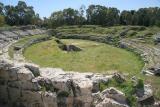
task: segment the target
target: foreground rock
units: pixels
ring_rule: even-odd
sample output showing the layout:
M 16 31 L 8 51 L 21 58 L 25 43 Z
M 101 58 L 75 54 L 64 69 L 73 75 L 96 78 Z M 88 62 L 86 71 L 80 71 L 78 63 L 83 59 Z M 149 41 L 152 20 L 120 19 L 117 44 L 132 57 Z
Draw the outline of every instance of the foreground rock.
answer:
M 100 93 L 100 92 L 93 94 L 94 102 L 96 106 L 97 107 L 128 107 L 127 102 L 127 98 L 126 100 L 125 94 L 118 90 L 113 87 L 111 87 L 105 90 Z
M 145 104 L 149 105 L 153 105 L 154 103 L 153 92 L 151 88 L 153 88 L 149 85 L 144 85 L 144 88 L 142 89 L 137 89 L 137 92 L 136 93 L 138 98 L 138 102 L 140 102 L 140 104 L 145 105 L 143 104 L 147 105 Z
M 115 81 L 119 83 L 124 83 L 122 82 L 126 81 L 124 76 L 118 73 L 114 73 L 113 78 L 114 80 L 115 78 Z
M 72 72 L 66 73 L 62 70 L 57 68 L 40 68 L 37 66 L 33 64 L 23 63 L 13 63 L 12 61 L 6 60 L 0 60 L 0 104 L 19 107 L 51 107 L 63 107 L 67 105 L 69 107 L 89 107 L 93 106 L 93 100 L 92 93 L 93 89 L 98 90 L 100 89 L 96 86 L 95 82 L 98 84 L 102 81 L 108 82 L 107 81 L 112 78 L 112 75 L 102 75 L 90 73 L 78 73 Z M 105 92 L 104 94 L 103 94 L 105 97 Z

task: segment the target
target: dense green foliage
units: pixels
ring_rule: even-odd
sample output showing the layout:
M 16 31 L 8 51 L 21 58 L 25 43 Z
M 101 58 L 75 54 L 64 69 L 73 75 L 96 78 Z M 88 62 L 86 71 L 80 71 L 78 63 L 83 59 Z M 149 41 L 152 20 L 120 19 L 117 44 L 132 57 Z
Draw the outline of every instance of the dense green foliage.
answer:
M 38 14 L 35 14 L 35 13 L 32 6 L 27 6 L 27 4 L 23 1 L 19 1 L 17 5 L 16 6 L 10 5 L 2 5 L 4 4 L 0 3 L 0 15 L 4 17 L 5 19 L 5 23 L 9 25 L 24 25 L 33 24 L 37 24 L 41 21 Z M 2 23 L 4 19 L 3 20 L 0 16 L 0 26 L 1 24 Z
M 87 8 L 89 9 L 81 8 L 80 8 L 79 12 L 78 10 L 70 9 L 72 8 L 65 9 L 62 11 L 53 12 L 49 19 L 46 19 L 47 21 L 50 25 L 50 27 L 55 27 L 63 25 L 80 25 L 84 24 L 97 25 L 107 26 L 120 25 L 134 25 L 147 26 L 151 26 L 155 25 L 160 26 L 160 9 L 159 7 L 147 8 L 141 8 L 138 10 L 133 10 L 129 11 L 125 10 L 121 12 L 116 8 L 107 7 L 98 5 L 91 5 Z M 84 16 L 84 12 L 86 12 L 86 17 Z
M 67 25 L 82 25 L 86 24 L 95 25 L 109 26 L 118 25 L 133 25 L 150 26 L 157 25 L 155 26 L 160 26 L 160 9 L 159 7 L 141 8 L 138 10 L 131 10 L 129 11 L 125 10 L 121 12 L 117 8 L 98 5 L 91 5 L 86 9 L 84 5 L 81 6 L 79 10 L 68 8 L 61 11 L 59 11 L 53 12 L 49 18 L 44 17 L 43 21 L 40 19 L 38 14 L 35 14 L 35 13 L 32 6 L 27 6 L 27 4 L 23 1 L 19 1 L 17 5 L 16 6 L 10 5 L 3 5 L 3 3 L 0 3 L 0 15 L 2 15 L 5 19 L 5 23 L 9 25 L 23 25 L 34 24 L 45 27 L 50 27 L 54 28 L 58 26 Z M 0 26 L 2 26 L 3 18 L 0 17 Z

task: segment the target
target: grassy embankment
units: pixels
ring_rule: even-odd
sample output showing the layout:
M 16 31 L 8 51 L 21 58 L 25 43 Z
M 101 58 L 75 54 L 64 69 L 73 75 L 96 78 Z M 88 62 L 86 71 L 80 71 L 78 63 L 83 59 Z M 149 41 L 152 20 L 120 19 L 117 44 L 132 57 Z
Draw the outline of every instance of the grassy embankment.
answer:
M 14 56 L 14 46 L 18 46 L 22 47 L 31 40 L 44 37 L 47 35 L 35 35 L 33 36 L 27 36 L 23 38 L 22 38 L 15 43 L 10 46 L 9 49 L 9 54 L 10 58 L 13 58 Z

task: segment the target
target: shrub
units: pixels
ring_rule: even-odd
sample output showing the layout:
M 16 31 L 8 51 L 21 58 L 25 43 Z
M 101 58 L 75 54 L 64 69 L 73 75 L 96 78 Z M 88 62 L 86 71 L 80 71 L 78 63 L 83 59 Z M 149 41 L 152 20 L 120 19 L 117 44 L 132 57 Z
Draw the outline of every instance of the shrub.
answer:
M 145 88 L 144 87 L 144 83 L 142 79 L 138 79 L 137 83 L 136 88 L 141 89 Z
M 101 82 L 99 85 L 99 89 L 101 92 L 107 88 L 108 84 L 108 83 Z
M 137 106 L 137 102 L 136 104 L 137 100 L 136 97 L 134 95 L 128 94 L 127 96 L 126 94 L 127 102 L 128 103 L 130 107 L 136 107 Z

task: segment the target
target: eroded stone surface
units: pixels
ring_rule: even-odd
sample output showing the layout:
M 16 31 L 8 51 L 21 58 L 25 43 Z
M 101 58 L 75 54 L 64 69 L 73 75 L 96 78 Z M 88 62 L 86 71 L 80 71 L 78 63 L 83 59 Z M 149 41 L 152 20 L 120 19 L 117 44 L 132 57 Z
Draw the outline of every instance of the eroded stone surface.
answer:
M 111 88 L 108 88 L 100 93 L 100 92 L 92 94 L 94 102 L 94 103 L 96 106 L 97 107 L 128 107 L 127 100 L 125 94 L 113 87 L 109 87 Z
M 0 93 L 1 95 L 0 100 L 10 105 L 14 105 L 18 106 L 22 105 L 26 107 L 36 107 L 36 104 L 43 107 L 47 107 L 51 106 L 56 107 L 56 106 L 60 107 L 64 105 L 70 105 L 71 107 L 75 105 L 81 107 L 88 107 L 92 106 L 93 99 L 92 94 L 92 90 L 94 86 L 94 80 L 98 83 L 102 81 L 107 81 L 107 80 L 112 78 L 112 76 L 103 75 L 90 73 L 66 72 L 65 73 L 62 69 L 54 68 L 40 68 L 36 66 L 29 64 L 27 66 L 27 63 L 15 64 L 14 63 L 9 61 L 1 60 L 0 65 L 3 65 L 0 69 L 3 78 L 1 78 L 0 86 L 1 88 Z M 40 75 L 36 77 L 32 72 L 34 71 L 32 70 L 39 71 Z M 11 81 L 11 77 L 12 75 L 12 79 Z

